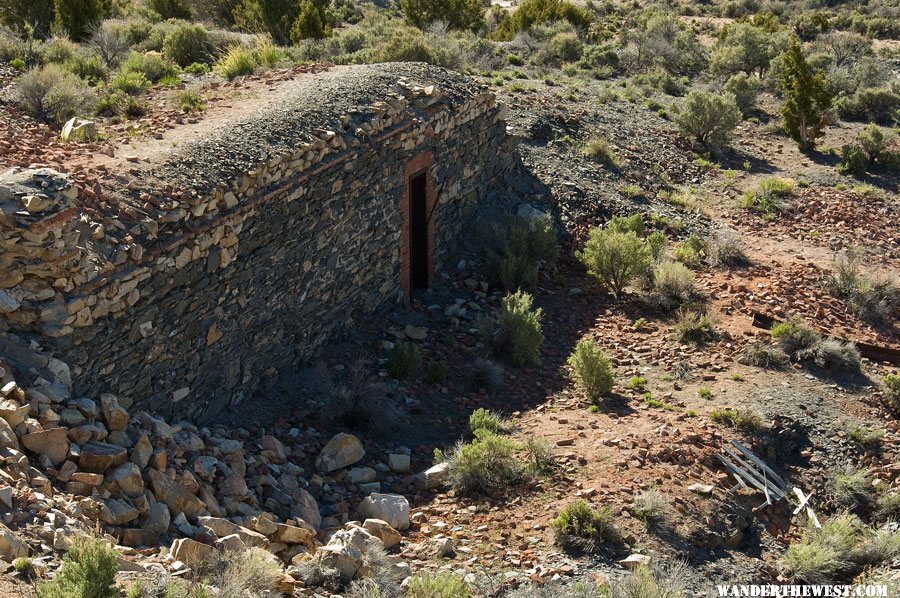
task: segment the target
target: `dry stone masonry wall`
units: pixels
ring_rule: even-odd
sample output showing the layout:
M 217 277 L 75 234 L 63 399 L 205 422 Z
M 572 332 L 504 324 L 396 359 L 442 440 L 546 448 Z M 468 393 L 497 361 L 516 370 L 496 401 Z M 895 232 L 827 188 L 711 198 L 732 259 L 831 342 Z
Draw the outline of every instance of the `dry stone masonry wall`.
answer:
M 75 393 L 96 396 L 103 392 L 130 397 L 137 407 L 164 414 L 204 417 L 244 398 L 281 369 L 296 367 L 336 334 L 366 315 L 403 299 L 401 255 L 404 192 L 409 163 L 427 163 L 435 204 L 432 260 L 437 271 L 450 262 L 455 246 L 473 223 L 474 208 L 501 185 L 513 162 L 501 109 L 492 94 L 460 75 L 425 65 L 361 66 L 298 82 L 291 99 L 256 116 L 235 122 L 172 153 L 150 170 L 127 172 L 117 215 L 103 220 L 81 205 L 91 189 L 76 189 L 63 174 L 49 170 L 9 171 L 0 178 L 0 329 L 35 341 L 71 366 Z

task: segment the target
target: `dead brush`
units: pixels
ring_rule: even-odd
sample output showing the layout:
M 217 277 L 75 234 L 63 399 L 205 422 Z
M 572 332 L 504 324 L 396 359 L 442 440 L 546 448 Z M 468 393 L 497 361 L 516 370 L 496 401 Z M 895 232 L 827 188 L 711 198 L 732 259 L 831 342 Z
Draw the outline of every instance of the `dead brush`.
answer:
M 325 387 L 326 407 L 327 412 L 334 414 L 343 425 L 357 429 L 370 430 L 394 420 L 389 414 L 396 410 L 387 397 L 387 387 L 371 373 L 366 362 L 360 358 L 351 363 L 343 377 L 336 380 L 330 371 L 322 364 L 317 368 L 319 376 L 323 381 Z

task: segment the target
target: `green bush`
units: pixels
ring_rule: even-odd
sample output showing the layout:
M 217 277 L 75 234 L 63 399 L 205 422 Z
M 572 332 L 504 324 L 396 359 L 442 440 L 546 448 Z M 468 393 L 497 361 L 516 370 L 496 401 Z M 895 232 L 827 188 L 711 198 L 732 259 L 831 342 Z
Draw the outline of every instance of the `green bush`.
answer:
M 486 260 L 488 268 L 503 288 L 508 291 L 514 291 L 519 289 L 530 290 L 536 286 L 540 263 L 550 266 L 556 261 L 558 254 L 556 232 L 549 218 L 533 218 L 527 219 L 509 215 L 500 224 L 493 224 L 489 227 L 487 237 Z
M 817 332 L 804 324 L 802 320 L 797 318 L 776 324 L 770 330 L 771 335 L 776 341 L 780 349 L 793 359 L 799 359 L 804 354 L 813 348 L 817 343 L 821 341 L 821 335 Z
M 503 354 L 509 357 L 513 364 L 520 367 L 529 364 L 535 364 L 539 362 L 539 350 L 544 339 L 541 329 L 541 320 L 543 313 L 540 308 L 532 309 L 533 300 L 531 295 L 523 291 L 518 291 L 507 295 L 501 300 L 501 307 L 498 317 L 499 330 L 498 335 L 498 345 Z
M 158 55 L 150 53 L 131 52 L 122 64 L 120 68 L 120 72 L 130 72 L 141 73 L 148 80 L 152 83 L 158 83 L 166 79 L 177 77 L 178 71 L 177 66 Z
M 872 506 L 875 502 L 875 490 L 868 471 L 864 469 L 857 469 L 850 467 L 843 467 L 833 472 L 829 481 L 828 488 L 833 499 L 839 507 L 854 510 Z
M 319 6 L 310 0 L 304 0 L 300 5 L 299 13 L 292 26 L 290 34 L 291 40 L 295 43 L 299 43 L 303 40 L 308 39 L 324 39 L 328 34 L 325 21 L 324 9 Z
M 255 70 L 257 66 L 257 60 L 255 54 L 251 49 L 241 46 L 233 46 L 228 51 L 215 65 L 214 70 L 217 74 L 230 80 L 240 76 L 252 74 Z
M 634 516 L 642 521 L 649 526 L 659 524 L 666 520 L 669 508 L 668 502 L 662 494 L 656 488 L 652 488 L 635 497 L 632 509 Z
M 94 29 L 102 19 L 103 13 L 103 6 L 99 0 L 54 0 L 54 10 L 55 14 L 54 25 L 57 30 L 66 32 L 69 38 L 77 42 L 85 41 Z
M 674 330 L 676 337 L 681 343 L 688 342 L 701 343 L 713 341 L 717 336 L 713 320 L 708 314 L 693 310 L 683 309 L 679 311 Z
M 578 342 L 574 351 L 568 358 L 568 363 L 573 369 L 575 379 L 584 390 L 589 399 L 594 401 L 607 394 L 612 390 L 614 382 L 614 376 L 611 363 L 605 352 L 595 343 L 587 339 L 583 339 Z
M 790 358 L 785 352 L 778 348 L 764 343 L 754 343 L 746 348 L 739 360 L 740 363 L 766 369 L 780 370 L 786 368 L 790 363 Z
M 186 0 L 147 0 L 148 7 L 152 10 L 160 15 L 164 20 L 173 19 L 177 19 L 190 20 L 193 16 Z
M 78 44 L 65 37 L 54 36 L 46 41 L 40 49 L 40 55 L 44 62 L 62 65 L 74 59 L 80 50 Z
M 96 99 L 93 92 L 84 81 L 53 64 L 37 69 L 32 69 L 22 76 L 16 85 L 15 96 L 17 103 L 27 112 L 37 118 L 44 119 L 59 127 L 73 116 L 87 116 L 94 113 Z
M 869 167 L 869 163 L 862 149 L 858 145 L 844 144 L 841 149 L 841 160 L 836 168 L 837 171 L 842 174 L 849 174 L 857 177 L 861 177 L 865 175 Z
M 437 21 L 446 23 L 449 28 L 462 30 L 466 29 L 477 31 L 484 23 L 484 3 L 480 0 L 401 0 L 401 8 L 404 16 L 410 23 L 422 29 Z
M 393 377 L 400 380 L 410 379 L 415 373 L 421 362 L 421 356 L 417 345 L 413 343 L 404 341 L 398 341 L 391 349 L 388 354 L 387 369 L 389 374 Z
M 175 96 L 175 101 L 179 109 L 185 112 L 195 112 L 205 110 L 205 105 L 203 96 L 197 89 L 184 89 L 177 92 Z
M 756 190 L 749 190 L 744 193 L 741 199 L 741 207 L 766 215 L 774 215 L 787 209 L 785 200 L 792 196 L 796 185 L 793 180 L 776 177 L 771 177 L 761 181 Z
M 24 31 L 29 27 L 35 37 L 44 38 L 50 35 L 54 14 L 54 0 L 0 0 L 0 24 L 16 31 Z
M 582 153 L 592 161 L 613 168 L 618 167 L 619 160 L 613 149 L 607 140 L 601 137 L 593 137 L 582 147 Z
M 37 595 L 41 598 L 114 598 L 119 595 L 115 585 L 115 578 L 119 568 L 119 555 L 102 540 L 94 538 L 90 539 L 78 539 L 64 557 L 62 567 L 52 581 L 41 583 L 38 587 Z
M 448 368 L 446 362 L 439 360 L 431 360 L 428 364 L 425 371 L 424 378 L 427 383 L 434 384 L 442 383 L 447 378 Z
M 138 95 L 146 91 L 151 85 L 150 81 L 146 78 L 142 72 L 130 71 L 120 71 L 111 79 L 109 85 L 110 89 L 117 90 L 129 95 Z
M 211 47 L 209 32 L 201 25 L 186 23 L 180 23 L 165 35 L 163 46 L 163 53 L 169 60 L 182 67 L 186 67 L 194 63 L 206 62 L 209 58 Z
M 727 80 L 723 88 L 724 92 L 732 94 L 734 97 L 737 105 L 743 115 L 746 115 L 754 109 L 759 91 L 760 87 L 759 79 L 753 75 L 749 75 L 745 73 L 736 73 Z
M 236 25 L 243 30 L 255 31 L 268 33 L 277 44 L 286 44 L 290 41 L 292 29 L 300 13 L 302 3 L 295 0 L 242 0 L 235 10 L 234 15 Z M 325 3 L 321 0 L 313 0 L 315 5 L 324 7 Z
M 870 124 L 861 131 L 858 138 L 858 144 L 868 160 L 870 164 L 880 163 L 884 160 L 889 149 L 893 144 L 896 138 L 896 134 L 889 130 L 885 131 L 876 125 Z
M 494 434 L 510 434 L 514 429 L 514 424 L 509 420 L 492 411 L 485 408 L 478 408 L 470 414 L 469 423 L 470 431 L 474 434 L 479 430 L 485 430 Z
M 682 101 L 674 115 L 673 119 L 682 134 L 702 144 L 720 145 L 727 143 L 731 133 L 741 119 L 742 115 L 734 96 L 729 93 L 720 94 L 698 90 L 694 90 Z
M 606 543 L 617 543 L 621 542 L 621 536 L 613 522 L 613 517 L 609 509 L 605 507 L 594 509 L 585 500 L 580 500 L 574 503 L 567 505 L 551 523 L 557 541 L 562 547 L 590 553 L 602 549 Z
M 592 20 L 590 13 L 584 8 L 563 0 L 524 0 L 512 15 L 504 14 L 497 26 L 496 33 L 497 38 L 503 40 L 511 40 L 518 32 L 527 32 L 535 26 L 554 21 L 566 21 L 572 25 L 581 29 L 588 30 Z
M 459 574 L 451 572 L 439 572 L 433 573 L 425 571 L 410 577 L 405 594 L 406 598 L 470 598 L 471 593 L 465 581 Z
M 553 36 L 548 43 L 548 52 L 554 58 L 556 63 L 569 62 L 574 62 L 580 59 L 583 51 L 583 45 L 577 34 L 573 32 L 560 32 Z
M 474 433 L 475 439 L 470 443 L 461 443 L 456 446 L 448 461 L 448 476 L 451 487 L 457 492 L 463 495 L 483 495 L 502 491 L 521 482 L 524 475 L 524 467 L 516 456 L 518 445 L 511 440 L 484 429 L 477 429 Z
M 891 410 L 896 413 L 900 413 L 900 374 L 887 374 L 881 379 L 882 400 L 885 405 Z
M 748 432 L 754 432 L 762 428 L 763 424 L 762 418 L 758 413 L 749 410 L 725 409 L 723 410 L 713 410 L 710 414 L 710 419 L 714 422 L 732 427 Z
M 693 299 L 696 293 L 694 286 L 694 273 L 681 262 L 663 261 L 656 266 L 653 271 L 653 298 L 658 305 L 666 311 L 689 302 Z
M 764 76 L 769 67 L 772 60 L 780 51 L 784 44 L 783 38 L 755 24 L 748 22 L 731 23 L 723 28 L 718 41 L 712 53 L 710 61 L 711 70 L 715 73 L 722 75 L 729 75 L 741 72 L 749 74 L 756 74 L 760 77 Z
M 877 88 L 875 89 L 862 89 L 855 92 L 852 96 L 841 99 L 836 103 L 839 115 L 845 120 L 871 122 L 889 126 L 900 121 L 900 94 L 888 88 Z
M 100 57 L 96 55 L 91 55 L 77 54 L 74 58 L 66 62 L 64 66 L 67 70 L 81 79 L 96 84 L 106 80 L 108 76 L 108 70 Z
M 598 228 L 590 231 L 589 238 L 582 251 L 577 251 L 575 255 L 586 267 L 589 274 L 598 280 L 601 285 L 618 297 L 633 280 L 648 273 L 651 263 L 651 251 L 646 242 L 633 232 L 618 232 L 610 228 Z

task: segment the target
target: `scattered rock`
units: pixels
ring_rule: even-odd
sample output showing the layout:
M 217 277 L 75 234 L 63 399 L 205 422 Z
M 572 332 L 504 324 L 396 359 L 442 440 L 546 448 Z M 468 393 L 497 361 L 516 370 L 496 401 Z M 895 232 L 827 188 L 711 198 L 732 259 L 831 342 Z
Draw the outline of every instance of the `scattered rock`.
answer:
M 339 433 L 333 437 L 329 441 L 323 448 L 316 460 L 316 466 L 319 470 L 327 473 L 353 464 L 361 460 L 365 456 L 365 451 L 360 441 L 353 435 L 343 433 Z
M 52 429 L 34 432 L 27 434 L 22 437 L 22 443 L 28 450 L 37 454 L 46 456 L 56 466 L 60 465 L 66 458 L 69 452 L 69 445 L 67 431 L 65 428 L 52 428 Z
M 393 528 L 401 531 L 409 528 L 409 501 L 401 495 L 373 493 L 364 499 L 358 506 L 359 513 L 366 518 L 379 519 L 384 521 Z

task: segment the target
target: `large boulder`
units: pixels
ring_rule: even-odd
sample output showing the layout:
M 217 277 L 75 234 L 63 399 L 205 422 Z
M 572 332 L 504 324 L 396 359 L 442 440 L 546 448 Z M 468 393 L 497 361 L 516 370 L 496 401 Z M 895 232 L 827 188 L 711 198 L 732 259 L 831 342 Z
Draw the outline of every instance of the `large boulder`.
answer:
M 371 534 L 379 539 L 383 543 L 385 548 L 390 548 L 400 543 L 402 537 L 400 533 L 383 520 L 377 519 L 366 519 L 362 527 Z
M 409 503 L 407 499 L 400 495 L 372 493 L 359 504 L 358 511 L 364 518 L 381 519 L 397 530 L 404 530 L 409 528 Z
M 129 421 L 129 414 L 123 407 L 119 405 L 117 397 L 110 394 L 103 394 L 100 399 L 103 416 L 110 431 L 124 431 Z
M 69 444 L 67 430 L 64 428 L 54 428 L 25 434 L 22 438 L 22 444 L 30 451 L 39 455 L 46 455 L 54 465 L 59 465 L 65 460 L 69 452 Z
M 172 513 L 184 513 L 189 519 L 196 520 L 199 516 L 207 514 L 204 502 L 170 478 L 165 473 L 149 468 L 147 472 L 155 496 L 158 501 L 166 504 Z
M 202 516 L 198 518 L 198 524 L 210 530 L 216 537 L 221 538 L 232 535 L 237 535 L 245 546 L 255 546 L 266 548 L 269 546 L 269 541 L 263 534 L 246 528 L 226 519 L 214 517 Z
M 5 560 L 10 561 L 22 557 L 27 557 L 29 550 L 27 544 L 18 538 L 11 530 L 0 522 L 0 554 Z
M 195 567 L 213 557 L 216 551 L 214 547 L 188 538 L 182 538 L 174 541 L 170 549 L 170 555 L 175 559 L 184 563 L 190 567 Z
M 110 492 L 117 493 L 130 497 L 136 497 L 142 495 L 144 490 L 144 486 L 140 469 L 134 463 L 126 462 L 112 470 L 106 477 L 106 481 L 110 486 Z
M 291 516 L 301 519 L 316 529 L 321 528 L 322 519 L 317 502 L 309 492 L 302 488 L 297 488 L 292 494 Z
M 319 470 L 327 473 L 353 464 L 361 460 L 365 454 L 362 444 L 355 436 L 343 433 L 338 433 L 328 441 L 316 459 L 316 465 Z
M 127 458 L 127 449 L 116 445 L 91 441 L 85 444 L 82 448 L 78 464 L 80 470 L 95 473 L 105 473 L 109 468 L 118 466 L 125 462 Z
M 171 523 L 171 515 L 168 506 L 165 504 L 157 502 L 150 505 L 146 516 L 142 521 L 142 527 L 159 535 L 165 535 Z

